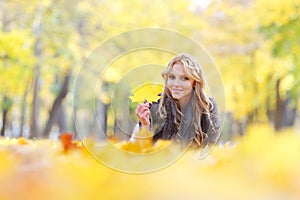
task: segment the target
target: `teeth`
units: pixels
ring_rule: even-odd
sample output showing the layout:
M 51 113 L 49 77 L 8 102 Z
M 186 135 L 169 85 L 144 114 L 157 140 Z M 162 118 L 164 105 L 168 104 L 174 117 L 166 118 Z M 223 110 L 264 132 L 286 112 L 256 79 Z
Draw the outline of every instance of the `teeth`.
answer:
M 181 92 L 183 90 L 173 89 L 174 92 Z

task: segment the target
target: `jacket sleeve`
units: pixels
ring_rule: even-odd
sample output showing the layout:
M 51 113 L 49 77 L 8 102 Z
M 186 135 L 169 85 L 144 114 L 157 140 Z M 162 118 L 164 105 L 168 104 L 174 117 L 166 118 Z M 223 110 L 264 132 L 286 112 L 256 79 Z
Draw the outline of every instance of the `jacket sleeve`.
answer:
M 134 128 L 131 136 L 129 140 L 131 142 L 135 142 L 136 140 L 136 136 L 139 132 L 140 131 L 140 127 L 139 123 L 137 123 Z

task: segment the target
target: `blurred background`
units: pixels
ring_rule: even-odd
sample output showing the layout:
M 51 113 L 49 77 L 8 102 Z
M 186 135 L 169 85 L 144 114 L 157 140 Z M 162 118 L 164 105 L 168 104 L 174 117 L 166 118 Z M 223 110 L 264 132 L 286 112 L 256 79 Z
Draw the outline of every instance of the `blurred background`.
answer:
M 162 1 L 152 0 L 141 1 L 137 0 L 87 0 L 83 1 L 71 0 L 0 0 L 0 120 L 1 136 L 35 138 L 48 138 L 56 140 L 63 131 L 76 132 L 74 119 L 82 120 L 87 132 L 97 132 L 95 125 L 96 119 L 108 136 L 116 136 L 116 119 L 111 118 L 111 98 L 103 92 L 94 104 L 94 99 L 85 102 L 85 108 L 97 110 L 102 115 L 88 115 L 74 105 L 72 99 L 90 94 L 74 90 L 74 83 L 77 75 L 91 51 L 104 41 L 125 31 L 147 27 L 162 28 L 177 31 L 201 45 L 209 54 L 214 61 L 223 83 L 222 87 L 217 82 L 209 87 L 224 89 L 225 100 L 226 106 L 221 106 L 220 113 L 225 118 L 221 140 L 225 142 L 237 135 L 244 135 L 249 125 L 259 123 L 270 124 L 276 132 L 289 127 L 299 128 L 300 62 L 300 15 L 300 0 L 275 0 L 271 3 L 267 0 L 166 0 Z M 173 55 L 169 53 L 147 51 L 133 57 L 128 56 L 113 63 L 107 75 L 102 77 L 102 83 L 108 91 L 115 86 L 129 69 L 149 62 L 166 64 Z M 123 48 L 129 41 L 107 49 L 107 55 Z M 127 38 L 132 44 L 139 41 L 140 37 Z M 97 66 L 101 66 L 101 59 L 105 59 L 105 54 L 97 58 Z M 88 79 L 89 74 L 80 73 L 81 77 Z M 120 123 L 130 124 L 123 118 Z M 122 98 L 128 94 L 124 94 L 117 97 Z

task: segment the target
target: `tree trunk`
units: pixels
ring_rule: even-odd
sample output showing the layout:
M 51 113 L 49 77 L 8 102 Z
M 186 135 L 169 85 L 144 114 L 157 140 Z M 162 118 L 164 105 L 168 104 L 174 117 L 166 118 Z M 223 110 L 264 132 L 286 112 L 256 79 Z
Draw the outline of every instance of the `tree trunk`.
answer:
M 57 121 L 59 128 L 59 132 L 61 133 L 67 131 L 66 118 L 65 112 L 64 108 L 62 104 L 60 104 L 58 111 Z
M 72 124 L 72 128 L 74 135 L 74 139 L 76 139 L 76 140 L 80 138 L 78 133 L 77 130 L 76 126 L 77 116 L 77 109 L 75 105 L 73 105 L 73 113 Z M 73 97 L 74 99 L 74 96 Z
M 40 64 L 37 64 L 35 68 L 35 77 L 34 86 L 33 99 L 31 115 L 30 129 L 30 133 L 29 137 L 31 138 L 39 136 L 38 135 L 38 127 L 39 109 L 39 92 L 40 82 L 39 78 L 40 74 Z
M 29 78 L 26 84 L 26 88 L 24 93 L 23 96 L 21 104 L 21 115 L 20 130 L 20 136 L 23 136 L 24 126 L 25 122 L 26 108 L 26 100 L 28 95 L 29 89 Z
M 6 109 L 4 109 L 2 115 L 2 125 L 1 132 L 1 136 L 5 136 L 5 132 L 6 124 L 7 114 L 8 110 Z
M 35 46 L 35 56 L 37 59 L 37 63 L 35 67 L 35 71 L 34 76 L 35 77 L 34 82 L 34 86 L 33 99 L 31 115 L 30 129 L 30 133 L 29 137 L 31 138 L 39 136 L 38 135 L 38 129 L 39 109 L 39 99 L 40 79 L 40 72 L 41 64 L 42 50 L 41 29 L 41 22 L 42 14 L 39 5 L 37 7 L 36 16 L 33 25 L 33 35 L 34 35 L 36 39 Z
M 283 98 L 281 97 L 279 92 L 280 88 L 281 79 L 278 79 L 276 83 L 276 108 L 274 116 L 274 122 L 275 130 L 278 131 L 285 127 L 289 127 L 294 125 L 296 117 L 296 113 L 297 107 L 296 105 L 290 105 L 292 104 L 292 100 L 291 97 Z
M 296 106 L 292 106 L 291 104 L 292 100 L 291 97 L 289 97 L 285 99 L 284 104 L 283 112 L 282 125 L 284 127 L 290 127 L 294 125 L 296 116 L 296 110 L 297 110 Z
M 97 104 L 97 112 L 95 118 L 94 126 L 95 132 L 97 134 L 96 138 L 99 140 L 104 140 L 106 138 L 107 126 L 107 115 L 108 105 L 107 105 L 100 101 L 98 101 Z
M 3 111 L 2 121 L 1 136 L 4 136 L 5 135 L 5 131 L 7 122 L 7 115 L 13 104 L 13 103 L 12 99 L 8 98 L 10 97 L 4 96 L 2 103 L 2 107 Z
M 43 133 L 43 137 L 47 137 L 49 134 L 51 130 L 53 123 L 54 125 L 55 120 L 58 116 L 59 111 L 61 106 L 62 106 L 62 102 L 65 97 L 66 97 L 68 90 L 69 82 L 71 74 L 71 70 L 69 70 L 64 79 L 64 81 L 62 87 L 53 104 L 49 115 L 49 119 L 48 120 L 45 128 Z
M 266 111 L 267 117 L 269 122 L 273 122 L 274 120 L 274 118 L 271 106 L 269 105 L 271 104 L 270 101 L 270 97 L 268 96 L 266 100 L 266 104 L 265 102 L 266 107 Z
M 117 119 L 117 117 L 116 116 L 114 123 L 114 137 L 119 140 L 128 140 L 130 137 L 132 133 L 134 127 L 131 123 L 130 119 L 127 117 Z
M 283 125 L 283 120 L 284 104 L 285 103 L 284 100 L 281 98 L 280 93 L 280 85 L 281 79 L 278 79 L 276 83 L 276 108 L 275 112 L 274 121 L 275 130 L 277 131 L 282 129 Z

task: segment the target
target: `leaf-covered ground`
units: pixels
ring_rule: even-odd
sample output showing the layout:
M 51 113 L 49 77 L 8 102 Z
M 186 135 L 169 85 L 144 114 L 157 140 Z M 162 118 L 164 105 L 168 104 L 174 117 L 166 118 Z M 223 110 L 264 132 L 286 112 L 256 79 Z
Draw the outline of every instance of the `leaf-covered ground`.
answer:
M 204 159 L 199 159 L 199 152 L 190 150 L 175 163 L 158 171 L 144 174 L 137 174 L 123 173 L 109 168 L 96 161 L 85 149 L 80 142 L 73 142 L 68 146 L 64 143 L 45 140 L 8 139 L 3 137 L 0 141 L 0 199 L 137 199 L 268 199 L 272 200 L 283 199 L 300 199 L 300 134 L 293 130 L 274 134 L 269 127 L 260 125 L 251 127 L 245 137 L 236 139 L 233 143 L 215 147 L 212 153 Z M 111 149 L 111 144 L 106 146 Z M 115 155 L 107 155 L 108 158 Z M 127 161 L 130 162 L 130 156 Z

